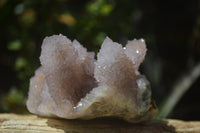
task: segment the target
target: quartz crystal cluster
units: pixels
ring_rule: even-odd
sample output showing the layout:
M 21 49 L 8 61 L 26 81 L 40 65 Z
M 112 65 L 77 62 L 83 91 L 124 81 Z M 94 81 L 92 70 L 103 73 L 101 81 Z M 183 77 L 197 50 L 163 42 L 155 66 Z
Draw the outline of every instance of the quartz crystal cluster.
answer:
M 35 76 L 31 78 L 27 103 L 27 107 L 30 112 L 38 115 L 50 117 L 57 117 L 69 119 L 89 119 L 101 117 L 116 117 L 134 123 L 149 120 L 157 113 L 157 109 L 151 97 L 150 83 L 145 77 L 139 73 L 138 68 L 145 58 L 146 50 L 146 47 L 144 39 L 129 41 L 128 42 L 125 47 L 113 41 L 108 37 L 105 39 L 97 56 L 97 60 L 95 60 L 93 52 L 88 52 L 77 40 L 71 41 L 67 37 L 60 34 L 47 37 L 43 40 L 41 55 L 40 57 L 41 67 L 36 70 Z

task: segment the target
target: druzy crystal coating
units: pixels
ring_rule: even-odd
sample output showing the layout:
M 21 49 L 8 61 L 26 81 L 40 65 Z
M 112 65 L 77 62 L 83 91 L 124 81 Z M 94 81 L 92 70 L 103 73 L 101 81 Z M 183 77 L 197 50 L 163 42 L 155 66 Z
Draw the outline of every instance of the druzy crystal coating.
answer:
M 50 117 L 58 117 L 68 119 L 91 119 L 101 117 L 114 117 L 135 123 L 149 120 L 157 113 L 157 109 L 151 97 L 150 83 L 138 70 L 140 65 L 143 61 L 147 50 L 144 39 L 128 41 L 125 47 L 118 43 L 112 41 L 110 38 L 106 37 L 97 56 L 97 60 L 95 60 L 93 52 L 88 52 L 77 40 L 71 41 L 67 37 L 60 34 L 61 35 L 55 35 L 45 38 L 42 45 L 42 49 L 40 58 L 41 66 L 35 71 L 35 75 L 31 78 L 27 103 L 27 107 L 30 112 L 38 115 Z

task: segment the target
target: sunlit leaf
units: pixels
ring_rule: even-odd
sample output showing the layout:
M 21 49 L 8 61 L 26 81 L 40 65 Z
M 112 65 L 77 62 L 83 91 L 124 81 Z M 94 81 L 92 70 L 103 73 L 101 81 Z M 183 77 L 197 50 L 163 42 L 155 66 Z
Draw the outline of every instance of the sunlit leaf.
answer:
M 11 90 L 8 94 L 6 98 L 8 103 L 13 104 L 19 103 L 19 102 L 23 101 L 23 97 L 24 99 L 22 92 L 19 91 L 15 88 L 11 89 Z
M 111 5 L 104 5 L 100 8 L 102 9 L 100 10 L 102 15 L 109 15 L 113 9 L 113 6 Z
M 91 3 L 89 3 L 86 7 L 87 11 L 94 15 L 100 15 L 105 16 L 110 14 L 113 9 L 113 5 L 107 4 L 108 3 L 104 0 L 96 0 L 95 2 Z
M 34 9 L 26 9 L 21 15 L 20 19 L 21 23 L 25 26 L 30 26 L 35 22 L 36 18 L 36 14 Z
M 102 44 L 104 39 L 106 38 L 106 34 L 103 32 L 101 32 L 96 36 L 95 41 L 97 45 L 101 45 Z
M 91 3 L 89 3 L 86 7 L 86 8 L 88 11 L 89 12 L 94 15 L 96 15 L 100 14 L 100 10 L 103 5 L 104 5 L 105 1 L 103 0 L 96 0 L 95 2 Z
M 16 59 L 15 66 L 15 70 L 19 71 L 20 70 L 26 67 L 28 63 L 26 59 L 23 57 L 19 57 Z
M 10 42 L 7 47 L 9 50 L 13 51 L 17 51 L 21 49 L 22 48 L 22 44 L 20 40 L 17 40 Z
M 76 20 L 71 14 L 65 13 L 67 14 L 62 14 L 57 17 L 59 18 L 57 18 L 59 22 L 65 24 L 69 26 L 72 26 L 76 24 Z
M 17 110 L 13 110 L 12 109 L 16 109 L 16 106 L 24 106 L 25 104 L 25 98 L 22 92 L 17 89 L 16 87 L 12 87 L 10 91 L 3 97 L 1 102 L 3 110 L 5 111 L 9 111 L 12 110 L 13 113 L 14 112 Z

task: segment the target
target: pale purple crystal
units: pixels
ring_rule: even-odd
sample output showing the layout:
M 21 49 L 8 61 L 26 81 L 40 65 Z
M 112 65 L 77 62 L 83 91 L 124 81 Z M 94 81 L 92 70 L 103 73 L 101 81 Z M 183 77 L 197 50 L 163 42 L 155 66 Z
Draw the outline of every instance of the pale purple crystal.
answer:
M 128 44 L 123 48 L 121 44 L 116 43 L 107 37 L 103 43 L 100 51 L 97 56 L 97 62 L 94 58 L 94 53 L 87 51 L 79 42 L 75 40 L 72 42 L 66 37 L 62 35 L 53 35 L 53 36 L 45 38 L 42 45 L 42 50 L 40 58 L 41 63 L 41 67 L 36 71 L 35 75 L 30 82 L 29 95 L 27 103 L 28 110 L 33 113 L 44 116 L 59 117 L 69 119 L 81 118 L 82 119 L 90 119 L 98 117 L 117 117 L 132 122 L 137 122 L 149 120 L 157 113 L 157 109 L 151 98 L 151 94 L 150 85 L 147 79 L 137 71 L 144 58 L 146 53 L 146 46 L 143 39 L 139 40 L 128 41 Z

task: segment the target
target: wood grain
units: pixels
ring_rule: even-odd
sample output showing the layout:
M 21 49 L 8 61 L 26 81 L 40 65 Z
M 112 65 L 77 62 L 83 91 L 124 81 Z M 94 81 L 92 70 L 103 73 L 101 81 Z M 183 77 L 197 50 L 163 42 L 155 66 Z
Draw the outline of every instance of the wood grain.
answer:
M 112 119 L 104 119 L 86 120 L 88 121 L 80 120 L 71 120 L 57 119 L 40 117 L 35 115 L 27 115 L 7 114 L 0 114 L 0 132 L 16 132 L 31 133 L 35 132 L 44 133 L 48 132 L 49 133 L 56 133 L 54 132 L 61 133 L 134 133 L 159 133 L 163 132 L 168 133 L 174 132 L 183 133 L 181 132 L 188 133 L 200 133 L 200 121 L 191 121 L 187 122 L 185 121 L 168 119 L 162 120 L 153 120 L 148 122 L 137 124 L 133 124 L 125 122 L 120 120 Z

